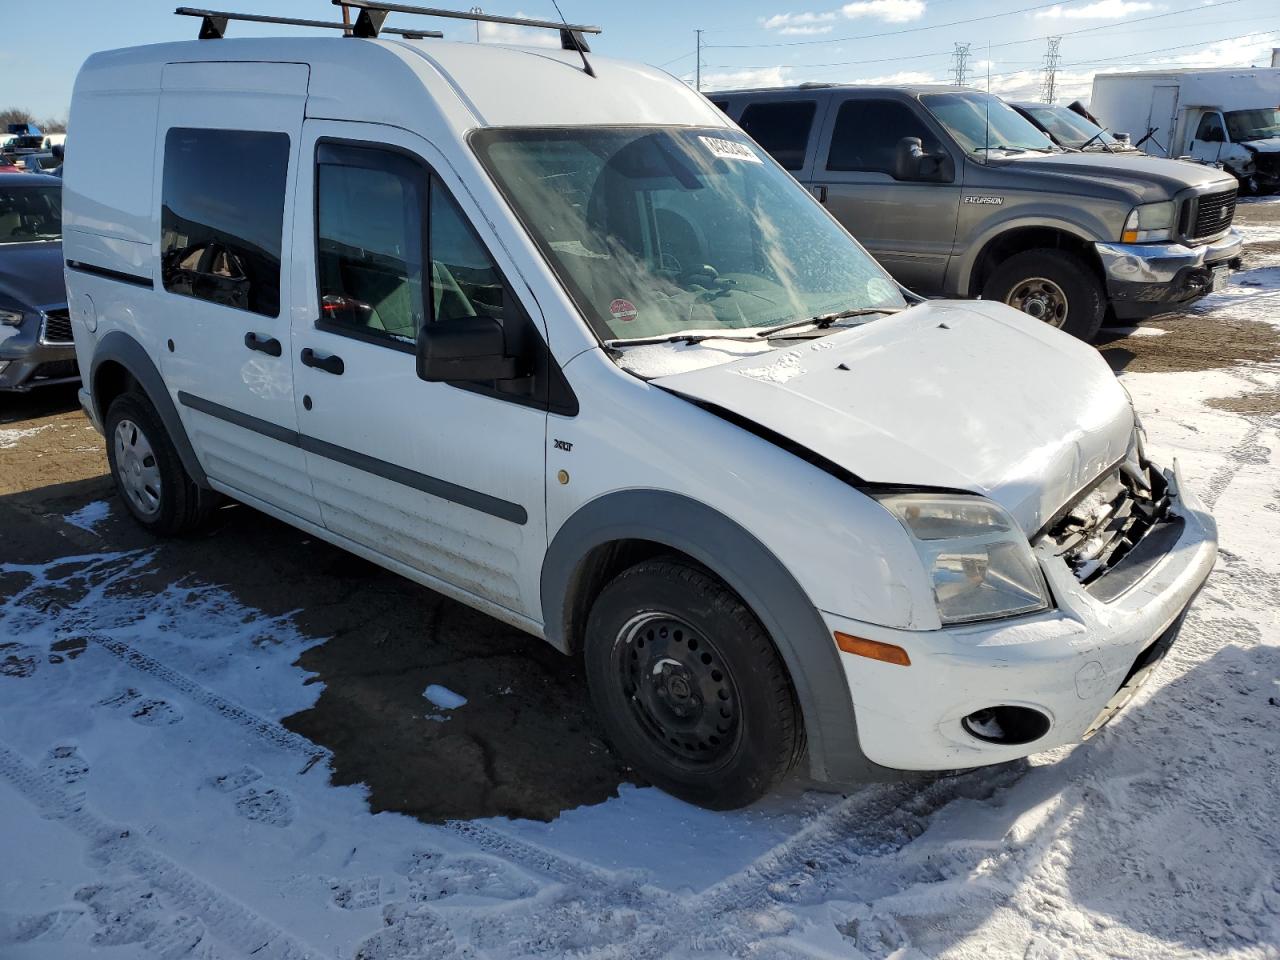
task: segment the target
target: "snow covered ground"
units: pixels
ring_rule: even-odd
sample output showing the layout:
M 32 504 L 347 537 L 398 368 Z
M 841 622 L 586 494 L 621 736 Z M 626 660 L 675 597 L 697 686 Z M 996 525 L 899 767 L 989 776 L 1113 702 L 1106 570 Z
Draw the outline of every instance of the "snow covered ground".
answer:
M 1124 374 L 1158 455 L 1174 458 L 1220 520 L 1222 558 L 1170 655 L 1130 708 L 1086 746 L 1037 756 L 1024 764 L 925 783 L 871 786 L 844 797 L 791 784 L 752 809 L 728 814 L 701 812 L 651 789 L 623 786 L 615 799 L 567 811 L 553 821 L 471 820 L 432 825 L 395 813 L 370 814 L 364 787 L 330 785 L 328 751 L 278 722 L 313 703 L 320 690 L 296 660 L 320 638 L 303 633 L 294 614 L 268 615 L 241 602 L 230 589 L 180 575 L 155 590 L 156 554 L 146 549 L 69 553 L 41 563 L 0 562 L 0 958 L 339 958 L 692 957 L 1050 960 L 1085 958 L 1280 958 L 1280 551 L 1280 416 L 1264 402 L 1253 413 L 1231 401 L 1280 392 L 1280 362 Z M 1280 255 L 1271 255 L 1195 311 L 1206 325 L 1218 316 L 1280 324 Z M 477 692 L 433 681 L 421 709 L 451 720 L 476 706 Z M 66 519 L 89 536 L 120 507 L 94 501 Z M 0 444 L 23 439 L 7 429 Z

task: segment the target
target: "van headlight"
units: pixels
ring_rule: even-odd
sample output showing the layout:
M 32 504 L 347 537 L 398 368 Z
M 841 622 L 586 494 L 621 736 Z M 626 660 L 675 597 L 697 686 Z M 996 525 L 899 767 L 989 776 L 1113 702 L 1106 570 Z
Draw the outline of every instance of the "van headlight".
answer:
M 1121 240 L 1125 243 L 1160 242 L 1170 240 L 1174 221 L 1175 205 L 1171 200 L 1155 203 L 1140 205 L 1133 209 L 1125 222 Z
M 1048 609 L 1049 595 L 1043 576 L 1027 539 L 1011 516 L 1000 505 L 975 495 L 920 493 L 872 494 L 906 529 L 930 579 L 942 624 L 961 623 L 1019 615 Z

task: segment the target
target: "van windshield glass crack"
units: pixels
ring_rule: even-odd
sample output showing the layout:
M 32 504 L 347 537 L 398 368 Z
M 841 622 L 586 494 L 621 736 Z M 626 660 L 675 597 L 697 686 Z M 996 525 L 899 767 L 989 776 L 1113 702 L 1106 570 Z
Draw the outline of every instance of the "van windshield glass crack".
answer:
M 890 312 L 906 306 L 898 286 L 796 182 L 741 133 L 721 128 L 579 127 L 487 129 L 472 135 L 475 149 L 562 283 L 602 342 L 732 335 L 753 338 L 771 326 L 848 311 Z

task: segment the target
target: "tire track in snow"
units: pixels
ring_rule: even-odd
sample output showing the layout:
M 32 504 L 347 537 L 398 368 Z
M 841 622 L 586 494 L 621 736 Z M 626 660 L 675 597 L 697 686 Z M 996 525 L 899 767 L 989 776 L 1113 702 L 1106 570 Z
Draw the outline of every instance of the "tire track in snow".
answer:
M 1025 762 L 1018 762 L 927 782 L 868 786 L 822 812 L 811 823 L 752 862 L 746 868 L 688 899 L 671 898 L 663 913 L 645 918 L 653 922 L 638 942 L 627 945 L 626 958 L 665 957 L 677 944 L 697 943 L 737 955 L 749 942 L 738 942 L 743 923 L 722 923 L 725 915 L 812 903 L 827 899 L 823 887 L 826 871 L 836 878 L 856 877 L 860 881 L 896 889 L 915 880 L 902 877 L 895 856 L 925 833 L 933 817 L 955 800 L 988 801 L 1020 780 L 1028 768 Z M 593 959 L 618 956 L 616 947 L 585 954 Z
M 294 960 L 323 955 L 215 886 L 208 883 L 148 845 L 139 831 L 103 820 L 83 805 L 81 796 L 69 794 L 30 766 L 15 752 L 0 743 L 0 774 L 46 818 L 61 822 L 87 840 L 96 859 L 105 865 L 123 868 L 166 895 L 177 906 L 202 920 L 217 939 L 235 949 L 239 955 L 280 960 Z

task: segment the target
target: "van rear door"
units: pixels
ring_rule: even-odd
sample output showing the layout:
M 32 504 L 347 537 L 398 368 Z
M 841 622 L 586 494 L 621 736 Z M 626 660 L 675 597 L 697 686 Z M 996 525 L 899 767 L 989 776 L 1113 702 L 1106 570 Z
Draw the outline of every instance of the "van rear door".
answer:
M 818 141 L 813 185 L 825 192 L 825 202 L 832 213 L 899 282 L 922 293 L 941 293 L 947 265 L 954 246 L 960 199 L 963 157 L 955 156 L 949 141 L 911 98 L 892 98 L 872 90 L 833 95 L 826 128 Z M 955 177 L 951 183 L 897 181 L 892 173 L 898 142 L 905 137 L 919 137 L 926 152 L 945 150 L 953 152 Z
M 169 63 L 164 68 L 158 120 L 155 207 L 159 212 L 160 285 L 151 304 L 157 315 L 147 320 L 162 330 L 161 365 L 195 450 L 208 476 L 248 503 L 272 506 L 315 524 L 321 520 L 297 437 L 289 315 L 291 304 L 283 268 L 286 228 L 290 223 L 309 73 L 305 64 L 250 62 Z

